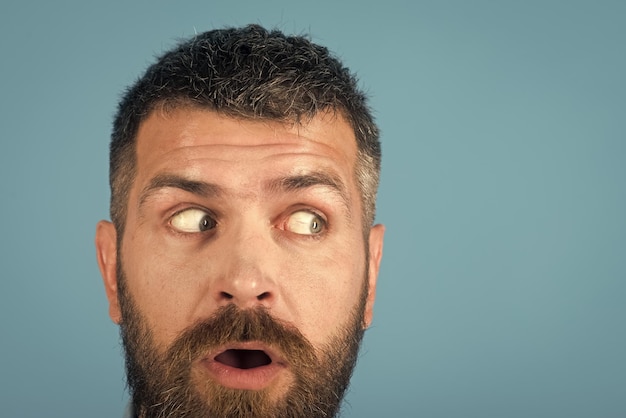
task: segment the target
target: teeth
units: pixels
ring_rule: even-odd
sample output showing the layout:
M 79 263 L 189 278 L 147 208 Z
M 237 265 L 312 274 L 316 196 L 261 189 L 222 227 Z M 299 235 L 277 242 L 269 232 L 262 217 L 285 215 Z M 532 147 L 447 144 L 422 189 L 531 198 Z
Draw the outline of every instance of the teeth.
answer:
M 215 357 L 216 361 L 234 368 L 245 369 L 260 367 L 271 363 L 271 359 L 263 350 L 252 350 L 230 349 L 221 353 Z

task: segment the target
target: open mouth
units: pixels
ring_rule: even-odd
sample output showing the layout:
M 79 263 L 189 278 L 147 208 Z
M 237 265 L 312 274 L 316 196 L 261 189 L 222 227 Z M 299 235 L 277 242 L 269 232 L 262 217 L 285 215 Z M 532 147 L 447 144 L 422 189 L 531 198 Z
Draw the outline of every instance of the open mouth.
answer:
M 234 368 L 243 369 L 250 369 L 265 366 L 271 364 L 272 360 L 264 351 L 260 350 L 232 349 L 228 349 L 217 355 L 214 360 L 220 363 Z

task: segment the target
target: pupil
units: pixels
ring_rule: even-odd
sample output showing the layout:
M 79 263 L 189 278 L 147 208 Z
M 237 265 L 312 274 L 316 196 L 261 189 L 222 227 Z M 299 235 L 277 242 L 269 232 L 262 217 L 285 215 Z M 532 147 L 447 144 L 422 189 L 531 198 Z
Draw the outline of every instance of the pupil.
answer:
M 205 231 L 211 228 L 211 222 L 210 218 L 206 217 L 201 220 L 200 227 L 201 231 Z
M 311 231 L 314 232 L 318 232 L 319 228 L 319 224 L 315 219 L 311 224 Z

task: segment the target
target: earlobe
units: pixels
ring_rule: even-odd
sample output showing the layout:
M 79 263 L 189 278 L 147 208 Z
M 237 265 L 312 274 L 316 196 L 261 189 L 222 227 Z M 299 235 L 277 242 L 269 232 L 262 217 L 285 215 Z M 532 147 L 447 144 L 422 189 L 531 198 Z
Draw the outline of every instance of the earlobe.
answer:
M 98 264 L 103 280 L 107 298 L 109 302 L 109 314 L 114 323 L 120 324 L 121 320 L 121 312 L 118 300 L 117 271 L 117 235 L 115 227 L 111 222 L 105 221 L 101 221 L 97 224 L 95 240 Z
M 385 227 L 381 224 L 377 224 L 371 228 L 369 236 L 369 269 L 368 274 L 369 288 L 366 303 L 364 318 L 364 328 L 368 328 L 371 324 L 373 317 L 373 309 L 376 293 L 376 288 L 380 264 L 382 258 Z

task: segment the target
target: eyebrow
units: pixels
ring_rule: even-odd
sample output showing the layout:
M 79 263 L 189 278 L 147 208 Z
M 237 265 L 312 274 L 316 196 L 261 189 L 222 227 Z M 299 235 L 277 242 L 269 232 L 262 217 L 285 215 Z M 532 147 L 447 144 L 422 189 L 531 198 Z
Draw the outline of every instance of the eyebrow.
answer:
M 293 192 L 317 186 L 323 186 L 329 188 L 339 196 L 347 209 L 350 209 L 350 200 L 346 185 L 339 177 L 323 171 L 315 171 L 308 173 L 283 177 L 272 180 L 267 183 L 266 188 L 271 192 L 276 192 L 280 191 Z
M 265 189 L 270 193 L 277 193 L 281 191 L 288 192 L 294 192 L 318 186 L 322 186 L 328 188 L 340 197 L 342 202 L 346 209 L 350 209 L 350 200 L 345 183 L 339 177 L 323 171 L 315 171 L 308 173 L 277 178 L 269 181 L 265 184 Z M 190 179 L 179 175 L 173 174 L 166 173 L 156 175 L 140 193 L 139 204 L 140 207 L 153 195 L 163 188 L 176 188 L 205 198 L 216 197 L 221 197 L 224 193 L 224 189 L 220 186 L 213 183 Z
M 176 188 L 197 195 L 204 197 L 217 197 L 223 194 L 223 189 L 219 186 L 215 184 L 201 181 L 193 180 L 174 174 L 160 174 L 152 178 L 148 185 L 143 189 L 140 195 L 139 204 L 141 207 L 147 199 L 158 191 L 165 188 Z

